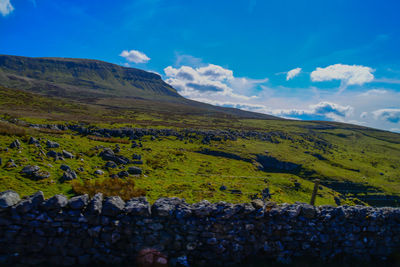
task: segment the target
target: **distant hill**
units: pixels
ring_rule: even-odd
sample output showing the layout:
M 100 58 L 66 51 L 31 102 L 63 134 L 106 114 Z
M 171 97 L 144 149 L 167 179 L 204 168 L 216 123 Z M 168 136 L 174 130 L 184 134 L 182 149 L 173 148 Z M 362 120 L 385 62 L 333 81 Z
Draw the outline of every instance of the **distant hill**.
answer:
M 110 96 L 155 98 L 166 97 L 182 98 L 176 91 L 176 90 L 163 81 L 159 75 L 134 68 L 128 68 L 113 64 L 97 60 L 60 58 L 33 58 L 16 56 L 0 55 L 0 81 L 3 86 L 17 88 L 52 95 L 83 98 L 89 96 L 105 97 Z M 74 94 L 79 91 L 81 94 Z
M 217 115 L 226 115 L 243 118 L 274 119 L 277 118 L 269 115 L 239 110 L 239 109 L 218 107 L 190 100 L 179 95 L 175 89 L 163 81 L 157 74 L 134 68 L 129 68 L 97 60 L 85 59 L 57 58 L 38 58 L 4 55 L 0 55 L 0 86 L 8 88 L 19 89 L 48 96 L 73 99 L 82 103 L 97 104 L 104 106 L 134 108 L 139 101 L 142 108 L 151 110 L 164 108 L 187 112 L 189 108 L 190 115 L 203 115 L 210 114 Z

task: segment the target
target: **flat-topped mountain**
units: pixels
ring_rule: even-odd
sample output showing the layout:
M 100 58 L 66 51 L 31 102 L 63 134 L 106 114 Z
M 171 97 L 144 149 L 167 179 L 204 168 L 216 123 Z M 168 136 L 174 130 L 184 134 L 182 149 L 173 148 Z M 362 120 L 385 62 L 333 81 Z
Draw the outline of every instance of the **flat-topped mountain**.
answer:
M 83 59 L 59 58 L 33 58 L 17 56 L 0 55 L 0 81 L 3 86 L 10 87 L 18 87 L 18 88 L 47 94 L 77 97 L 82 97 L 87 94 L 104 97 L 109 96 L 156 98 L 165 97 L 169 97 L 182 98 L 176 91 L 176 90 L 163 81 L 159 75 L 138 69 L 125 67 L 97 60 Z M 74 95 L 79 91 L 82 95 Z
M 6 55 L 0 55 L 0 86 L 8 88 L 23 90 L 47 96 L 71 99 L 88 104 L 96 104 L 113 108 L 125 108 L 134 109 L 140 106 L 141 110 L 147 109 L 151 111 L 158 110 L 171 110 L 182 114 L 199 115 L 231 116 L 244 118 L 277 119 L 273 116 L 235 109 L 215 106 L 187 99 L 179 95 L 175 89 L 163 81 L 158 74 L 134 68 L 129 68 L 97 60 L 64 58 L 36 58 Z

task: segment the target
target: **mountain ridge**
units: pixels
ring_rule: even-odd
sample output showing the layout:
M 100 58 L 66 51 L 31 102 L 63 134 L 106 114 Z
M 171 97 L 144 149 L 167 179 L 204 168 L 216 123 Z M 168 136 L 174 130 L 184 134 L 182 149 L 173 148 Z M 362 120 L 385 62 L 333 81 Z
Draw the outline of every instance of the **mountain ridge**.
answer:
M 40 57 L 31 57 L 0 55 L 0 84 L 6 88 L 19 89 L 48 96 L 53 96 L 72 99 L 80 102 L 92 104 L 104 104 L 115 107 L 128 106 L 135 106 L 137 100 L 148 101 L 148 106 L 154 106 L 156 101 L 160 103 L 179 105 L 184 109 L 189 108 L 197 114 L 219 113 L 236 117 L 264 119 L 278 119 L 270 115 L 246 111 L 234 108 L 220 107 L 184 98 L 172 87 L 162 80 L 161 75 L 134 68 L 129 68 L 99 60 L 70 58 Z

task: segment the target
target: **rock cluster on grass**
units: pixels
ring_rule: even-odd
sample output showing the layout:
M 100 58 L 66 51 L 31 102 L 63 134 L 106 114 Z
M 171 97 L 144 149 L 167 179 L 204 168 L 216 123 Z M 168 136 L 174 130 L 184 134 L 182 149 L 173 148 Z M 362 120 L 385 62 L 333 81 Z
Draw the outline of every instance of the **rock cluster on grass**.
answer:
M 18 148 L 18 150 L 21 146 L 21 144 L 19 140 L 17 139 L 15 140 L 11 143 L 9 147 L 12 148 Z
M 28 126 L 35 128 L 57 128 L 61 130 L 70 130 L 78 133 L 82 135 L 89 135 L 105 137 L 107 138 L 112 137 L 118 137 L 122 138 L 129 137 L 132 142 L 132 149 L 141 145 L 134 140 L 139 140 L 145 136 L 150 136 L 150 141 L 155 141 L 159 138 L 165 136 L 174 136 L 181 141 L 187 140 L 192 141 L 192 139 L 200 139 L 203 144 L 208 144 L 212 141 L 219 141 L 236 140 L 239 138 L 253 138 L 274 143 L 279 142 L 278 139 L 289 140 L 293 139 L 286 133 L 278 131 L 269 132 L 234 130 L 212 130 L 190 129 L 174 130 L 176 129 L 163 129 L 141 128 L 115 128 L 111 129 L 92 127 L 89 128 L 83 125 L 78 124 L 72 125 L 51 125 L 31 124 Z M 318 140 L 318 145 L 322 147 L 331 147 L 329 143 L 322 140 Z M 310 141 L 314 137 L 308 136 L 307 137 Z
M 23 176 L 27 177 L 33 180 L 40 180 L 45 179 L 50 177 L 50 173 L 49 173 L 46 171 L 40 170 L 40 167 L 35 165 L 28 165 L 24 167 L 20 172 Z
M 400 249 L 400 208 L 377 208 L 361 206 L 324 206 L 314 207 L 303 203 L 277 205 L 273 203 L 259 200 L 243 204 L 234 204 L 219 202 L 214 204 L 204 201 L 190 205 L 180 198 L 161 198 L 151 205 L 142 197 L 124 201 L 119 197 L 110 197 L 103 199 L 102 194 L 97 194 L 91 199 L 86 195 L 74 197 L 68 200 L 65 196 L 56 195 L 45 201 L 41 192 L 21 200 L 17 193 L 10 191 L 0 193 L 0 262 L 7 265 L 48 263 L 64 265 L 89 264 L 118 264 L 124 262 L 131 263 L 137 261 L 137 256 L 150 249 L 157 251 L 167 259 L 172 266 L 176 264 L 218 265 L 238 263 L 249 257 L 262 256 L 285 262 L 294 257 L 301 256 L 312 258 L 329 259 L 340 256 L 364 259 L 383 258 Z

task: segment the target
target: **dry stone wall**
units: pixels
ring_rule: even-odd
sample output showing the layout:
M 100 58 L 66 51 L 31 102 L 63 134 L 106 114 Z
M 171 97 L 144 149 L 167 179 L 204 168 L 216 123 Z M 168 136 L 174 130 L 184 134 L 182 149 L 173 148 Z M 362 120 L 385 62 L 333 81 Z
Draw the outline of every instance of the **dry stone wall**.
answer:
M 314 207 L 303 203 L 277 205 L 273 203 L 257 201 L 243 204 L 232 204 L 224 202 L 214 204 L 204 201 L 190 205 L 178 198 L 161 198 L 151 205 L 143 198 L 135 198 L 126 202 L 118 197 L 103 198 L 100 193 L 90 199 L 87 195 L 77 196 L 69 199 L 59 194 L 45 201 L 42 191 L 22 200 L 13 190 L 0 193 L 0 262 L 6 264 L 37 264 L 46 262 L 51 264 L 70 265 L 94 263 L 112 263 L 135 262 L 139 251 L 148 248 L 152 248 L 164 254 L 171 265 L 207 264 L 212 265 L 238 263 L 252 256 L 263 256 L 285 261 L 293 257 L 304 256 L 327 260 L 337 257 L 353 257 L 365 259 L 376 258 L 383 259 L 400 248 L 400 208 L 377 208 L 361 206 L 324 206 Z

